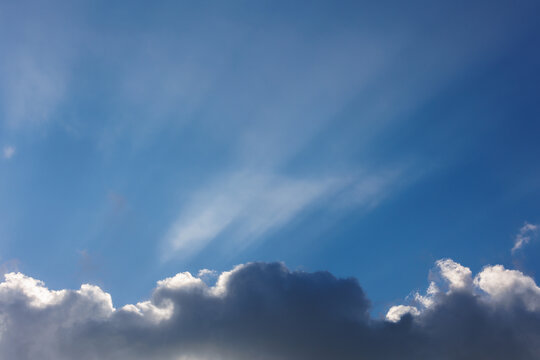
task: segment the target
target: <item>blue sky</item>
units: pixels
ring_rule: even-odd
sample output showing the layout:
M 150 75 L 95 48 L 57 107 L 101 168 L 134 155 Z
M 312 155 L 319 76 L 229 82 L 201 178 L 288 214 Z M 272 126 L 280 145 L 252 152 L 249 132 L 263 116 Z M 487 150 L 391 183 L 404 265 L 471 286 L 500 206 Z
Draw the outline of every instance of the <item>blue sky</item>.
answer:
M 421 2 L 245 2 L 229 2 L 163 2 L 158 5 L 141 2 L 46 2 L 3 3 L 0 7 L 0 148 L 0 261 L 4 272 L 18 270 L 45 281 L 52 288 L 76 288 L 83 282 L 95 283 L 113 295 L 119 306 L 149 296 L 156 281 L 181 271 L 226 270 L 237 264 L 253 261 L 284 261 L 290 269 L 327 270 L 340 277 L 356 276 L 379 312 L 426 284 L 426 274 L 438 258 L 452 258 L 477 271 L 488 264 L 504 264 L 534 277 L 540 270 L 539 246 L 534 231 L 521 249 L 511 251 L 523 225 L 540 223 L 540 109 L 538 105 L 540 62 L 538 4 L 533 1 Z

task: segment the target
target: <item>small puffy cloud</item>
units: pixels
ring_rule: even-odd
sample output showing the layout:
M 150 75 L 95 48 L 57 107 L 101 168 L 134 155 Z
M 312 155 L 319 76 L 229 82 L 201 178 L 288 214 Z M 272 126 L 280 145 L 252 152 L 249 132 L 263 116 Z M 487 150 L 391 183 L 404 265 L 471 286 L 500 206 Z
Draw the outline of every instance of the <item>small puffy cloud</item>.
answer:
M 219 277 L 219 273 L 217 271 L 208 269 L 201 269 L 196 276 L 205 282 L 207 284 L 215 283 Z
M 198 273 L 198 275 L 197 275 L 199 278 L 204 277 L 212 277 L 217 276 L 217 272 L 215 270 L 205 269 L 201 269 Z
M 474 285 L 489 295 L 491 300 L 500 303 L 508 305 L 512 305 L 514 301 L 519 301 L 527 309 L 531 311 L 536 311 L 540 310 L 540 289 L 532 278 L 519 271 L 506 269 L 501 265 L 487 267 L 474 278 Z
M 124 312 L 137 314 L 140 318 L 151 324 L 158 323 L 165 320 L 170 319 L 174 311 L 174 307 L 173 303 L 169 301 L 165 302 L 159 306 L 157 306 L 150 301 L 145 301 L 134 304 L 128 304 L 124 306 L 120 309 L 120 312 Z
M 157 285 L 157 289 L 165 288 L 168 289 L 179 289 L 183 287 L 191 287 L 204 286 L 202 280 L 198 278 L 193 276 L 189 272 L 177 273 L 174 277 L 167 278 L 163 280 L 158 281 Z
M 40 359 L 45 360 L 113 360 L 184 359 L 235 360 L 261 359 L 268 360 L 386 359 L 443 360 L 470 359 L 537 359 L 540 352 L 540 290 L 533 279 L 518 271 L 505 269 L 499 265 L 486 267 L 470 281 L 470 270 L 446 258 L 435 264 L 440 277 L 431 283 L 424 297 L 430 301 L 413 305 L 400 305 L 390 308 L 385 320 L 369 317 L 370 303 L 356 279 L 339 279 L 327 272 L 310 273 L 290 270 L 280 263 L 251 263 L 240 265 L 221 274 L 214 286 L 209 286 L 192 274 L 184 272 L 158 282 L 150 299 L 116 309 L 109 294 L 92 285 L 84 285 L 78 290 L 49 290 L 43 282 L 18 273 L 6 274 L 4 282 L 0 283 L 0 358 L 14 360 Z
M 10 159 L 14 156 L 16 151 L 15 147 L 14 147 L 10 145 L 6 145 L 8 146 L 4 146 L 2 153 L 4 159 Z
M 533 236 L 537 235 L 538 231 L 538 225 L 525 222 L 525 223 L 520 229 L 514 240 L 514 245 L 512 249 L 512 254 L 521 249 L 530 242 Z
M 404 315 L 409 314 L 414 315 L 418 315 L 420 314 L 419 310 L 416 307 L 412 306 L 402 305 L 398 305 L 396 306 L 392 306 L 388 311 L 385 317 L 387 321 L 394 322 L 398 322 Z

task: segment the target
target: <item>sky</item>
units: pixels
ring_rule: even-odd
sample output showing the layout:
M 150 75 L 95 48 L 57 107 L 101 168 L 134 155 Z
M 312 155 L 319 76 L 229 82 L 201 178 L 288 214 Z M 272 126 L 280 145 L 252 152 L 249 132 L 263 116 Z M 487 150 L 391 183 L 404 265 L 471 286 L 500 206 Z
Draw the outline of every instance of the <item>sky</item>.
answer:
M 144 337 L 139 355 L 146 359 L 297 359 L 335 356 L 359 358 L 354 339 L 363 338 L 366 357 L 393 359 L 380 343 L 409 344 L 411 359 L 433 358 L 435 349 L 448 348 L 449 359 L 474 358 L 489 346 L 495 357 L 532 359 L 540 353 L 540 288 L 535 284 L 540 272 L 540 101 L 539 3 L 535 1 L 310 1 L 234 1 L 227 2 L 143 1 L 22 1 L 0 3 L 0 273 L 5 275 L 0 292 L 0 354 L 12 359 L 31 359 L 45 350 L 43 359 L 70 359 L 76 352 L 81 359 L 136 358 L 127 345 Z M 483 319 L 481 334 L 515 330 L 515 338 L 530 339 L 497 345 L 488 335 L 465 355 L 454 349 L 461 341 L 444 335 L 463 325 L 448 320 L 458 310 Z M 41 336 L 34 350 L 24 346 L 31 316 L 56 335 Z M 295 322 L 272 322 L 272 314 L 290 314 L 303 308 L 298 301 L 311 305 Z M 311 348 L 334 327 L 344 332 L 323 351 Z M 314 323 L 329 325 L 298 340 L 298 349 L 287 343 L 296 333 L 318 327 Z M 58 329 L 71 329 L 80 348 L 67 346 Z M 269 325 L 253 333 L 249 316 Z M 278 329 L 292 326 L 291 334 L 276 335 Z M 177 342 L 174 334 L 194 331 Z M 114 334 L 119 341 L 106 341 L 103 334 Z M 268 309 L 263 298 L 278 302 Z M 96 317 L 79 317 L 86 310 Z M 182 316 L 184 306 L 193 316 Z

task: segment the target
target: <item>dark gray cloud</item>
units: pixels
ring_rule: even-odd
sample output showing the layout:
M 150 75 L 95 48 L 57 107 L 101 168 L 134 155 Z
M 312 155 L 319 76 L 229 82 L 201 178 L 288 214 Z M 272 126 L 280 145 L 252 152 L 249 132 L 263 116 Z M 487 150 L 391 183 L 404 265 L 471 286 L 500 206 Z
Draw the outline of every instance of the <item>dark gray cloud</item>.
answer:
M 9 273 L 0 285 L 0 358 L 17 360 L 30 359 L 164 359 L 443 359 L 537 359 L 540 355 L 540 290 L 531 278 L 515 270 L 508 270 L 499 265 L 485 268 L 473 279 L 470 270 L 450 260 L 437 261 L 438 283 L 432 283 L 425 295 L 417 294 L 411 304 L 390 309 L 386 320 L 372 318 L 369 314 L 370 303 L 358 282 L 353 278 L 339 279 L 327 272 L 309 273 L 289 270 L 280 263 L 250 263 L 221 274 L 215 286 L 207 286 L 202 280 L 186 272 L 158 282 L 151 300 L 115 309 L 109 295 L 96 286 L 84 285 L 78 290 L 51 291 L 42 282 L 17 273 Z

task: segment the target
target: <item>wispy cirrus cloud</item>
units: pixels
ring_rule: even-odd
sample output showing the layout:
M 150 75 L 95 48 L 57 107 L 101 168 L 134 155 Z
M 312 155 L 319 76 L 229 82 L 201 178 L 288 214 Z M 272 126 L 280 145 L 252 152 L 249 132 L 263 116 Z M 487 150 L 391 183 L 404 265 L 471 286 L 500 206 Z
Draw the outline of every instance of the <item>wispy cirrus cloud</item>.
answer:
M 533 224 L 525 222 L 523 226 L 520 228 L 518 233 L 515 237 L 514 241 L 514 245 L 511 250 L 512 254 L 524 248 L 538 233 L 539 226 L 537 224 Z
M 397 187 L 407 181 L 404 171 L 395 170 L 376 173 L 363 172 L 355 175 L 324 178 L 303 178 L 264 173 L 238 172 L 223 176 L 218 182 L 201 186 L 188 202 L 183 207 L 178 217 L 171 226 L 163 241 L 162 259 L 167 260 L 175 258 L 188 258 L 195 255 L 226 233 L 231 251 L 238 251 L 258 242 L 274 231 L 278 230 L 311 209 L 322 206 L 327 208 L 362 207 L 368 210 L 375 207 Z
M 336 190 L 339 186 L 338 181 L 331 179 L 314 180 L 293 178 L 271 174 L 256 174 L 248 172 L 240 172 L 225 176 L 217 183 L 202 187 L 185 206 L 177 220 L 173 223 L 164 240 L 165 244 L 164 257 L 168 259 L 175 257 L 186 258 L 199 252 L 226 231 L 230 231 L 234 240 L 236 250 L 244 247 L 268 233 L 281 227 L 289 222 L 303 210 L 312 205 L 320 198 Z

